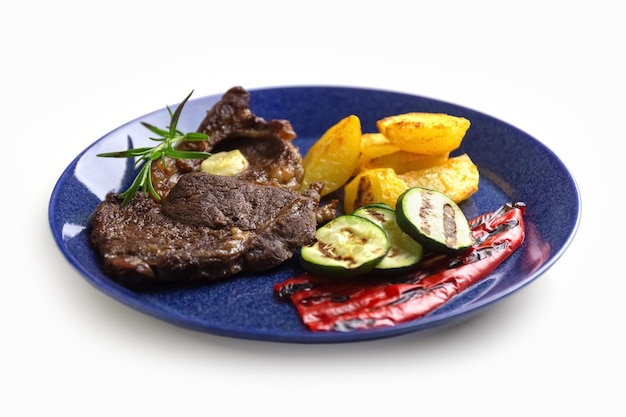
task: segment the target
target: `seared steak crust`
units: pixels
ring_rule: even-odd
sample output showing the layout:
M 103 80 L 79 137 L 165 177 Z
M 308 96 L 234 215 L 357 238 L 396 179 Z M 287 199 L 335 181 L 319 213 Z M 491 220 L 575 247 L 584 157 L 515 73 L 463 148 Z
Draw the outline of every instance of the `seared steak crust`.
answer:
M 178 149 L 195 150 L 215 153 L 221 151 L 239 149 L 249 162 L 249 167 L 237 177 L 246 181 L 289 188 L 295 190 L 299 189 L 303 175 L 302 158 L 298 148 L 290 142 L 297 136 L 289 121 L 273 119 L 268 121 L 253 114 L 249 107 L 250 93 L 241 87 L 233 87 L 222 96 L 221 100 L 208 110 L 197 131 L 209 135 L 209 140 L 200 142 L 182 142 Z M 173 160 L 166 157 L 166 165 L 160 159 L 152 164 L 152 176 L 155 189 L 161 197 L 165 197 L 183 173 L 199 171 L 201 160 Z
M 317 223 L 316 212 L 319 202 L 320 184 L 316 184 L 303 194 L 288 189 L 245 182 L 235 178 L 218 176 L 198 172 L 183 175 L 161 204 L 142 193 L 137 194 L 127 206 L 122 207 L 116 194 L 110 194 L 98 207 L 92 219 L 91 241 L 102 255 L 104 272 L 121 284 L 132 285 L 168 281 L 190 281 L 223 279 L 244 271 L 254 273 L 268 270 L 291 258 L 298 248 L 313 241 Z
M 241 87 L 233 87 L 226 92 L 218 103 L 208 110 L 206 115 L 198 127 L 198 131 L 209 135 L 208 150 L 212 149 L 223 140 L 230 137 L 238 137 L 263 138 L 271 136 L 289 141 L 297 137 L 289 121 L 276 119 L 268 121 L 253 114 L 249 107 L 250 99 L 250 93 Z
M 228 278 L 241 273 L 254 273 L 268 270 L 291 258 L 298 248 L 313 241 L 317 224 L 335 216 L 337 201 L 332 202 L 324 208 L 319 209 L 321 184 L 314 184 L 303 194 L 300 189 L 303 174 L 302 159 L 298 148 L 290 142 L 296 136 L 289 122 L 284 120 L 265 120 L 254 115 L 249 108 L 250 94 L 241 87 L 233 87 L 207 113 L 197 130 L 210 136 L 206 142 L 181 142 L 179 149 L 213 152 L 240 149 L 250 165 L 236 177 L 223 177 L 200 172 L 201 160 L 160 160 L 152 162 L 151 171 L 154 186 L 161 199 L 157 201 L 145 193 L 137 193 L 127 206 L 122 207 L 120 196 L 111 192 L 97 208 L 91 220 L 91 242 L 101 255 L 103 271 L 119 283 L 130 286 L 167 282 L 209 281 Z

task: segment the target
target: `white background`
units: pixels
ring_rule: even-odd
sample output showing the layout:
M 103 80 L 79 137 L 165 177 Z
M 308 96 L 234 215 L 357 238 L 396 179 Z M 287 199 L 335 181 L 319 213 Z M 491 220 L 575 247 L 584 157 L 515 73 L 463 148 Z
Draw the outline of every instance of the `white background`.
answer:
M 7 416 L 194 415 L 448 415 L 518 416 L 544 415 L 624 416 L 624 289 L 623 240 L 624 234 L 623 177 L 625 65 L 623 59 L 626 34 L 616 1 L 574 2 L 539 1 L 379 2 L 198 2 L 75 2 L 16 1 L 3 6 L 0 28 L 2 150 L 2 257 L 1 312 L 0 414 Z M 76 155 L 116 126 L 180 100 L 193 88 L 195 97 L 221 93 L 235 84 L 249 88 L 295 84 L 351 85 L 404 91 L 465 105 L 511 123 L 547 144 L 564 162 L 575 176 L 583 199 L 582 222 L 575 240 L 562 258 L 543 277 L 468 321 L 452 326 L 376 341 L 328 345 L 303 345 L 237 340 L 182 329 L 127 308 L 89 285 L 65 259 L 52 239 L 46 216 L 50 194 L 60 174 Z

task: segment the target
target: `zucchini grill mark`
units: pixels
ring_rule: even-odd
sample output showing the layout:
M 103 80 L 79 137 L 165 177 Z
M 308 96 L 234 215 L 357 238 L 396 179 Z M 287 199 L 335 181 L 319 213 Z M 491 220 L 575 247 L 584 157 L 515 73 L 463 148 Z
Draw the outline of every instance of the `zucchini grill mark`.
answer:
M 457 295 L 483 280 L 523 244 L 525 237 L 525 229 L 523 217 L 527 207 L 523 202 L 505 204 L 497 210 L 478 217 L 469 222 L 476 243 L 466 252 L 456 256 L 440 254 L 425 256 L 412 272 L 391 277 L 369 276 L 337 280 L 306 273 L 275 285 L 274 289 L 277 296 L 294 304 L 304 324 L 313 331 L 351 331 L 393 325 L 422 318 L 448 302 Z

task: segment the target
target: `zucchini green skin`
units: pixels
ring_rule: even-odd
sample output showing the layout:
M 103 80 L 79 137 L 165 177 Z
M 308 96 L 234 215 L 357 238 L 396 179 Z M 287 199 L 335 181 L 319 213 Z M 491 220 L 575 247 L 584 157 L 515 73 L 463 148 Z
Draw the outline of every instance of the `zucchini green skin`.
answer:
M 390 207 L 386 205 L 376 204 L 369 204 L 356 210 L 353 214 L 359 216 L 367 218 L 380 226 L 387 233 L 390 243 L 390 248 L 386 256 L 378 263 L 374 266 L 374 271 L 384 274 L 396 274 L 404 272 L 414 267 L 423 258 L 424 250 L 423 246 L 402 230 L 398 224 L 396 218 L 396 212 Z
M 381 202 L 376 202 L 378 203 L 370 203 L 360 207 L 361 208 L 366 208 L 377 207 L 391 209 L 393 210 L 392 207 L 385 203 Z
M 428 249 L 439 252 L 452 255 L 458 255 L 468 250 L 475 242 L 471 229 L 467 219 L 462 211 L 455 202 L 446 195 L 440 192 L 420 187 L 412 187 L 402 193 L 398 199 L 396 207 L 397 224 L 409 235 Z
M 312 331 L 335 331 L 348 332 L 392 326 L 420 319 L 433 312 L 490 275 L 522 245 L 526 236 L 524 222 L 526 206 L 524 202 L 512 202 L 504 205 L 495 211 L 473 218 L 470 223 L 478 242 L 467 252 L 457 257 L 441 256 L 435 253 L 427 254 L 420 267 L 408 274 L 371 281 L 365 284 L 359 279 L 339 281 L 303 274 L 274 285 L 274 292 L 281 300 L 289 300 L 296 308 L 304 324 Z
M 380 226 L 370 220 L 363 217 L 352 215 L 341 215 L 316 230 L 316 241 L 312 245 L 302 246 L 300 253 L 300 262 L 305 271 L 318 276 L 337 277 L 346 277 L 360 275 L 371 271 L 385 256 L 390 248 L 390 243 L 386 233 Z

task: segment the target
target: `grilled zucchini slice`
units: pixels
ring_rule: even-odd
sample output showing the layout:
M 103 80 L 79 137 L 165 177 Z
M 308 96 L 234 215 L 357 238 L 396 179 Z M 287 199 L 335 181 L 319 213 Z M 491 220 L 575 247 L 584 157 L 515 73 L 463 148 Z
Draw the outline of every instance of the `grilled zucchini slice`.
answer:
M 396 208 L 397 224 L 409 235 L 428 249 L 452 255 L 461 254 L 470 248 L 475 242 L 472 232 L 467 219 L 457 204 L 447 195 L 437 191 L 420 187 L 411 187 L 399 196 Z
M 363 217 L 352 215 L 340 215 L 316 230 L 316 241 L 312 245 L 302 246 L 300 254 L 300 262 L 305 271 L 318 276 L 339 277 L 355 276 L 369 272 L 383 259 L 389 250 L 390 244 L 387 234 L 382 228 L 375 223 Z
M 401 229 L 396 220 L 396 213 L 392 208 L 385 204 L 374 203 L 361 207 L 352 214 L 369 219 L 381 227 L 387 233 L 390 243 L 390 248 L 386 255 L 380 262 L 375 265 L 374 270 L 383 273 L 400 273 L 412 268 L 422 259 L 424 251 L 422 245 L 415 240 Z

